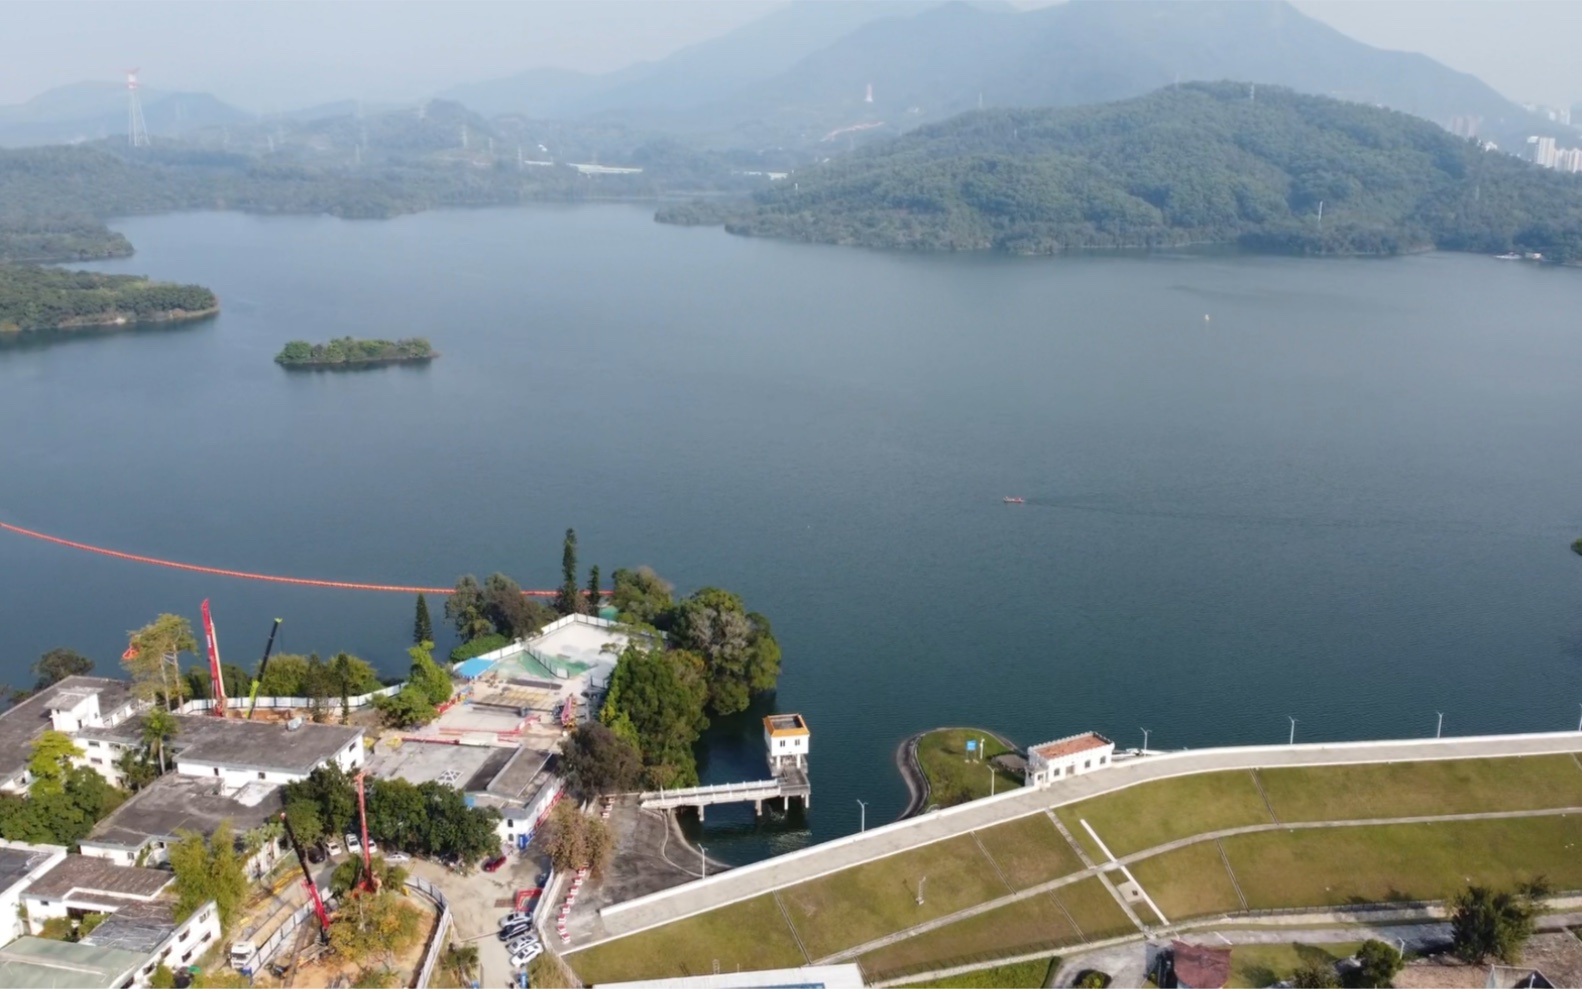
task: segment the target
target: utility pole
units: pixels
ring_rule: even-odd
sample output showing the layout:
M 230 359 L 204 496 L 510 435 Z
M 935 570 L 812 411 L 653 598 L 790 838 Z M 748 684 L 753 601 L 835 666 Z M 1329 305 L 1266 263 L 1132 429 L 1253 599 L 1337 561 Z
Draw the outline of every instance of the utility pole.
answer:
M 1442 738 L 1442 728 L 1444 715 L 1443 712 L 1436 712 L 1438 716 L 1438 723 L 1436 729 L 1436 739 Z
M 1294 734 L 1297 721 L 1294 717 L 1288 715 L 1288 719 L 1291 724 L 1289 741 L 1288 739 L 1288 744 L 1294 744 Z
M 860 799 L 856 801 L 860 806 L 860 833 L 865 831 L 865 820 L 866 802 Z
M 1145 753 L 1148 749 L 1150 729 L 1145 728 L 1141 728 L 1144 738 L 1142 752 Z
M 990 795 L 993 796 L 995 792 L 996 774 L 992 764 L 986 767 L 989 771 L 991 784 L 991 791 Z

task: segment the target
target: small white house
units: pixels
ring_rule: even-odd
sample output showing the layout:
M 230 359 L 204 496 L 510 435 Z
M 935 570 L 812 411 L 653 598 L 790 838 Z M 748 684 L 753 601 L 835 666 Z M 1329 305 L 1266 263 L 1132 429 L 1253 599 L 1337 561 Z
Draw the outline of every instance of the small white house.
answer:
M 1115 744 L 1098 733 L 1088 732 L 1059 739 L 1029 748 L 1025 778 L 1026 786 L 1046 785 L 1056 780 L 1093 771 L 1111 765 Z
M 764 717 L 764 737 L 767 753 L 767 760 L 771 772 L 778 773 L 785 768 L 806 769 L 810 738 L 810 731 L 804 718 L 799 714 L 778 714 Z
M 65 847 L 50 845 L 39 845 L 0 840 L 0 944 L 29 933 L 23 917 L 22 899 L 29 887 L 68 856 Z

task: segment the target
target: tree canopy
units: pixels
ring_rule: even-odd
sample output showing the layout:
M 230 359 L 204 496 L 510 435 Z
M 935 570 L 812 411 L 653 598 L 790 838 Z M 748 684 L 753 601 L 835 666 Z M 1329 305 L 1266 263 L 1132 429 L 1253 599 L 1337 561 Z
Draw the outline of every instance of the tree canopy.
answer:
M 238 851 L 235 833 L 228 821 L 222 821 L 208 838 L 192 831 L 178 832 L 178 841 L 168 849 L 170 864 L 174 873 L 177 898 L 175 913 L 177 920 L 184 920 L 209 900 L 216 902 L 222 929 L 230 929 L 246 899 L 248 883 L 244 863 Z
M 1158 248 L 1233 243 L 1249 250 L 1305 254 L 1386 254 L 1429 248 L 1488 252 L 1535 251 L 1557 260 L 1582 259 L 1582 177 L 1554 172 L 1450 134 L 1429 121 L 1382 108 L 1259 86 L 1253 100 L 1246 84 L 1193 82 L 1125 101 L 1059 109 L 994 109 L 967 113 L 799 171 L 740 206 L 711 210 L 734 233 L 885 248 L 1043 253 L 1082 248 Z M 688 222 L 708 219 L 691 207 L 658 216 Z
M 692 746 L 708 723 L 704 710 L 706 687 L 701 681 L 701 661 L 696 656 L 676 650 L 650 649 L 634 643 L 620 654 L 599 718 L 610 730 L 640 753 L 646 779 L 654 786 L 673 787 L 697 785 L 697 768 Z
M 151 281 L 141 276 L 103 274 L 43 267 L 0 263 L 0 332 L 34 331 L 178 319 L 211 314 L 219 307 L 214 293 L 200 286 Z
M 499 846 L 498 814 L 493 808 L 469 807 L 460 789 L 431 781 L 415 785 L 400 779 L 369 778 L 364 782 L 369 836 L 385 848 L 428 856 L 453 857 L 470 866 Z M 294 827 L 301 818 L 304 827 L 309 826 L 308 811 L 312 811 L 321 834 L 334 835 L 352 831 L 357 825 L 356 791 L 353 779 L 337 766 L 317 768 L 307 779 L 285 785 L 283 798 Z
M 69 648 L 57 648 L 44 653 L 31 669 L 37 677 L 34 686 L 35 691 L 41 690 L 72 675 L 85 675 L 91 673 L 94 667 L 92 660 Z
M 1535 906 L 1530 895 L 1523 890 L 1499 890 L 1477 885 L 1470 885 L 1451 900 L 1452 945 L 1456 956 L 1471 964 L 1481 964 L 1491 956 L 1507 964 L 1517 964 L 1523 947 L 1534 930 Z
M 404 362 L 426 361 L 438 356 L 426 338 L 412 338 L 393 341 L 377 339 L 355 339 L 348 336 L 320 344 L 298 341 L 289 341 L 275 358 L 275 362 L 287 367 L 306 366 L 347 366 Z
M 631 741 L 618 735 L 600 721 L 590 721 L 581 725 L 562 742 L 559 772 L 568 790 L 580 801 L 589 800 L 599 796 L 631 790 L 641 778 L 643 769 L 641 755 Z

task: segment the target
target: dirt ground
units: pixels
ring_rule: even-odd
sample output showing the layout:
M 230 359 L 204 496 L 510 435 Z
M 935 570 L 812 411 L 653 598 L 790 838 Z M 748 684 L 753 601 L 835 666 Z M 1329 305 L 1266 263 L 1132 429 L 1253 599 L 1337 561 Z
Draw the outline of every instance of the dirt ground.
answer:
M 439 864 L 421 860 L 408 863 L 409 872 L 432 883 L 443 892 L 452 909 L 453 923 L 449 941 L 475 943 L 479 950 L 481 972 L 480 985 L 486 989 L 501 989 L 514 984 L 515 971 L 510 965 L 506 949 L 497 937 L 500 917 L 512 910 L 515 892 L 520 889 L 531 888 L 548 865 L 535 857 L 513 853 L 505 866 L 494 874 L 476 870 L 464 875 L 450 870 Z

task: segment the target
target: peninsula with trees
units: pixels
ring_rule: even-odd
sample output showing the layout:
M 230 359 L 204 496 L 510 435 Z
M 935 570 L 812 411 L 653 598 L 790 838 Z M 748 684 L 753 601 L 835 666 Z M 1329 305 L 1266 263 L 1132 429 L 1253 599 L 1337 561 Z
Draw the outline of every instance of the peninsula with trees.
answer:
M 102 274 L 17 264 L 0 264 L 0 335 L 42 331 L 131 326 L 137 324 L 201 319 L 218 313 L 219 303 L 213 292 L 200 286 L 158 282 L 139 276 Z
M 439 355 L 426 338 L 410 338 L 393 341 L 378 339 L 360 339 L 344 337 L 321 344 L 314 344 L 304 341 L 290 341 L 275 358 L 276 363 L 288 368 L 354 368 L 403 363 L 426 363 Z
M 1433 249 L 1489 253 L 1533 252 L 1563 263 L 1582 261 L 1582 181 L 1449 134 L 1429 121 L 1381 108 L 1241 82 L 1188 83 L 1124 101 L 1069 108 L 988 109 L 964 114 L 805 168 L 747 200 L 681 204 L 658 211 L 659 222 L 721 225 L 734 234 L 888 249 L 1046 254 L 1079 249 L 1169 249 L 1216 244 L 1256 252 L 1307 255 L 1386 255 Z

